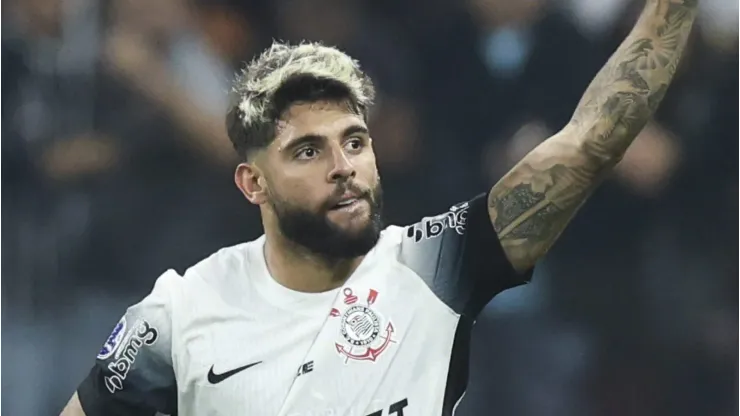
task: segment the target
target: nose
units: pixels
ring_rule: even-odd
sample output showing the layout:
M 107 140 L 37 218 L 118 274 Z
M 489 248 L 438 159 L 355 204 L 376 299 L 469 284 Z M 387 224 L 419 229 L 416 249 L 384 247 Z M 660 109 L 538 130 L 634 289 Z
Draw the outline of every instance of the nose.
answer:
M 332 161 L 333 165 L 328 175 L 329 182 L 334 182 L 346 180 L 355 177 L 356 173 L 355 167 L 344 151 L 340 148 L 333 149 Z

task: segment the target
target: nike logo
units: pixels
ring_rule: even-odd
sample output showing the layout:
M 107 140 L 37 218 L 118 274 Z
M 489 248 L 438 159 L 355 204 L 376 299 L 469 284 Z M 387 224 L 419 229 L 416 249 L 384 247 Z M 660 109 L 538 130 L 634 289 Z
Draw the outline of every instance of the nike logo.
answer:
M 217 384 L 234 375 L 240 372 L 250 368 L 256 365 L 261 363 L 261 361 L 253 363 L 244 366 L 236 368 L 226 372 L 220 374 L 216 374 L 213 370 L 214 366 L 211 367 L 208 373 L 207 378 L 208 382 L 212 384 Z

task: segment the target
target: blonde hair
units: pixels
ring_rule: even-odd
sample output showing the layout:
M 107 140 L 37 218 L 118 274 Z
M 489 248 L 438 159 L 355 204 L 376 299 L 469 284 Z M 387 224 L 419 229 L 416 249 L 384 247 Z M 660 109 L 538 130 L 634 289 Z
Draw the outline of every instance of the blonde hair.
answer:
M 366 117 L 375 97 L 375 90 L 371 79 L 361 70 L 358 62 L 338 49 L 313 42 L 308 42 L 292 45 L 276 41 L 266 50 L 249 63 L 236 77 L 231 92 L 231 104 L 227 117 L 227 126 L 230 138 L 240 156 L 246 157 L 250 150 L 267 146 L 274 139 L 276 121 L 291 104 L 300 101 L 315 101 L 325 99 L 347 101 L 351 107 Z

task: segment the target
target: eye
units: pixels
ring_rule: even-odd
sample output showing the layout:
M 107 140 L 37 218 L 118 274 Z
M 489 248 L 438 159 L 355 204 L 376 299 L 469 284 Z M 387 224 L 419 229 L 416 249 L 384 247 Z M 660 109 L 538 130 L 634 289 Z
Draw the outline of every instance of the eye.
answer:
M 309 160 L 314 158 L 318 155 L 318 151 L 316 148 L 312 147 L 305 147 L 301 149 L 295 154 L 295 158 L 301 160 Z
M 360 138 L 356 137 L 352 137 L 354 138 L 350 138 L 345 144 L 345 147 L 351 151 L 357 152 L 357 151 L 361 150 L 364 146 L 364 141 Z

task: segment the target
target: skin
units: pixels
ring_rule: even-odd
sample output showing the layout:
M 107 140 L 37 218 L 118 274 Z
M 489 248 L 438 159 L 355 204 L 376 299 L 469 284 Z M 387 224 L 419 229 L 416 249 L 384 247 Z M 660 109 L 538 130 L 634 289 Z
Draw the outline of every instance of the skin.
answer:
M 260 207 L 266 238 L 266 259 L 271 273 L 278 282 L 291 289 L 307 292 L 320 292 L 339 287 L 362 261 L 362 257 L 328 264 L 325 260 L 305 251 L 282 236 L 277 225 L 277 219 L 269 201 L 271 193 L 277 194 L 313 211 L 320 212 L 324 204 L 334 196 L 341 183 L 348 182 L 364 190 L 372 189 L 380 182 L 371 139 L 362 117 L 351 112 L 341 103 L 317 102 L 313 103 L 301 103 L 291 106 L 279 122 L 276 139 L 264 150 L 258 153 L 252 161 L 240 164 L 235 175 L 236 184 L 250 202 Z M 356 213 L 327 212 L 329 220 L 350 233 L 368 226 L 370 209 L 367 201 L 361 201 L 360 209 Z
M 567 126 L 533 150 L 491 189 L 488 200 L 491 220 L 509 260 L 517 270 L 528 270 L 549 250 L 568 223 L 595 188 L 621 159 L 634 139 L 655 111 L 674 75 L 697 12 L 697 0 L 648 0 L 635 27 L 590 85 Z M 341 181 L 353 181 L 365 190 L 380 181 L 368 133 L 343 134 L 345 129 L 353 125 L 367 128 L 361 117 L 347 112 L 346 107 L 330 103 L 296 104 L 288 110 L 280 124 L 276 140 L 250 162 L 239 164 L 234 181 L 250 202 L 260 206 L 267 240 L 266 251 L 268 266 L 275 279 L 290 288 L 310 292 L 328 290 L 339 286 L 361 262 L 362 258 L 331 264 L 314 257 L 282 238 L 277 228 L 275 216 L 268 203 L 271 187 L 305 205 L 318 209 L 331 195 Z M 359 228 L 369 220 L 368 209 L 364 208 L 354 215 L 331 213 L 331 220 L 350 230 Z M 322 136 L 314 144 L 318 152 L 292 159 L 293 141 L 306 134 Z M 62 412 L 62 416 L 85 416 L 76 393 Z M 355 149 L 354 139 L 361 139 L 365 144 Z
M 510 262 L 519 271 L 528 270 L 546 254 L 578 210 L 597 186 L 621 159 L 629 146 L 648 121 L 660 103 L 674 75 L 697 11 L 697 0 L 655 0 L 648 1 L 635 27 L 590 85 L 567 126 L 533 150 L 493 187 L 488 198 L 489 214 Z

